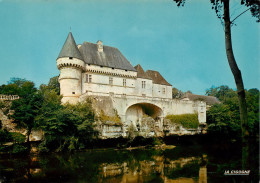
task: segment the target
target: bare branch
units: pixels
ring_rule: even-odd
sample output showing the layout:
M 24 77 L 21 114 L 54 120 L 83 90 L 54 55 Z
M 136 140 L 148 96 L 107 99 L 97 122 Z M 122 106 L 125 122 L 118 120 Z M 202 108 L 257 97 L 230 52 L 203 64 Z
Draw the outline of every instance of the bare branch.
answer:
M 247 11 L 251 9 L 249 8 L 241 13 L 231 21 L 231 23 L 232 25 L 234 21 L 243 14 L 247 12 Z

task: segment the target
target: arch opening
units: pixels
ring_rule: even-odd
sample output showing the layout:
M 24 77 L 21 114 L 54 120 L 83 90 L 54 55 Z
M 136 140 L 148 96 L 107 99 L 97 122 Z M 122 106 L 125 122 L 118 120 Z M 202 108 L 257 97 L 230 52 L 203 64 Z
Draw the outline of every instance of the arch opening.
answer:
M 162 115 L 163 117 L 163 112 L 161 108 L 153 104 L 147 103 L 139 103 L 132 105 L 127 108 L 126 113 L 126 120 L 128 123 L 130 122 L 134 124 L 135 125 L 137 125 L 142 121 L 143 117 L 149 117 L 153 118 L 154 121 L 161 121 Z

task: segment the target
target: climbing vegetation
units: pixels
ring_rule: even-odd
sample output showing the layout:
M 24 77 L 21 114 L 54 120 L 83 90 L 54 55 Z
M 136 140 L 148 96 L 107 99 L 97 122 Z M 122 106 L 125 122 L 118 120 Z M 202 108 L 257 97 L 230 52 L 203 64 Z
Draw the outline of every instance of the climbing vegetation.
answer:
M 185 128 L 191 128 L 195 129 L 199 127 L 198 114 L 183 114 L 179 115 L 168 115 L 167 114 L 166 119 L 168 119 L 173 123 L 182 125 Z

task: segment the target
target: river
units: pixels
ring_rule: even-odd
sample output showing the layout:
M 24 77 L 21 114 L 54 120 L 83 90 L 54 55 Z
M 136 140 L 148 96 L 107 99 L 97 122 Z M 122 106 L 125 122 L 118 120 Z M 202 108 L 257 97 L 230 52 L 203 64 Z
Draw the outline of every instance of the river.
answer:
M 251 162 L 250 175 L 224 175 L 225 170 L 240 170 L 241 160 L 241 148 L 236 144 L 212 144 L 208 145 L 194 144 L 179 145 L 173 146 L 165 146 L 162 148 L 157 147 L 143 148 L 117 149 L 108 148 L 106 149 L 97 149 L 87 150 L 70 153 L 53 153 L 46 155 L 29 155 L 21 156 L 15 155 L 0 155 L 0 183 L 9 182 L 78 182 L 88 182 L 92 183 L 99 182 L 115 183 L 120 182 L 124 183 L 137 182 L 153 182 L 158 183 L 162 182 L 173 183 L 210 183 L 241 182 L 241 178 L 246 178 L 248 182 L 258 182 L 258 155 L 256 152 Z

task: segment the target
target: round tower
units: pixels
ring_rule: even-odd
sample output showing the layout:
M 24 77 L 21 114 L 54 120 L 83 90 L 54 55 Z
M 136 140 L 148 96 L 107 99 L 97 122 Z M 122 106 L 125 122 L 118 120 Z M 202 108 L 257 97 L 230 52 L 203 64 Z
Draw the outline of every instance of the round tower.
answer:
M 62 103 L 64 103 L 68 102 L 72 104 L 78 103 L 79 99 L 79 98 L 82 93 L 82 72 L 85 68 L 85 63 L 80 53 L 73 37 L 72 33 L 70 32 L 57 59 L 57 66 L 60 71 L 59 79 L 60 87 L 60 93 L 63 97 L 62 99 Z

